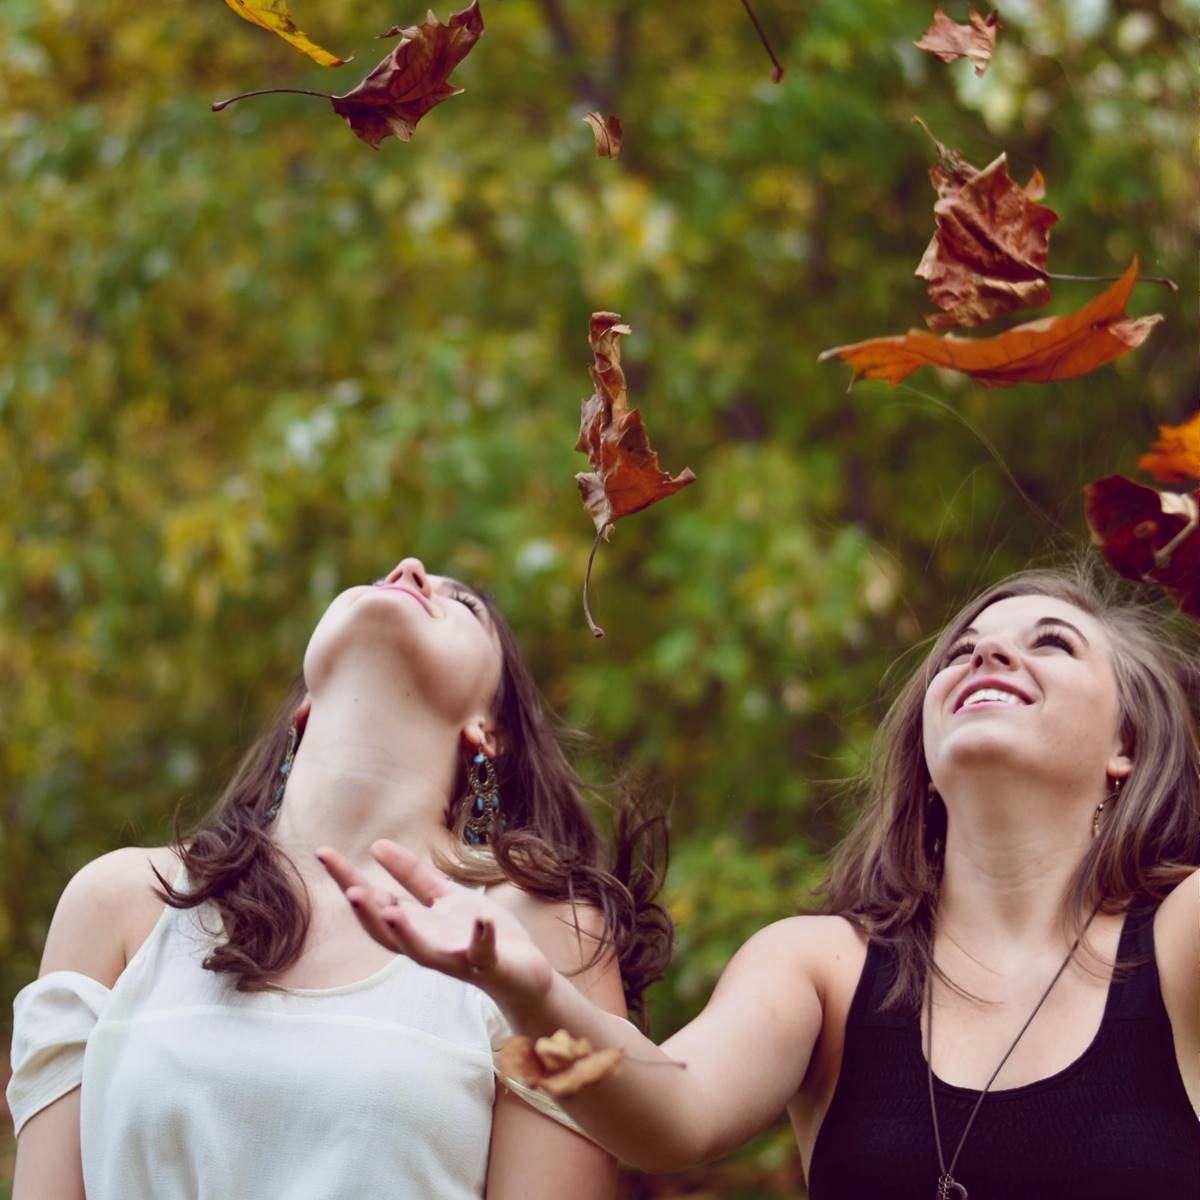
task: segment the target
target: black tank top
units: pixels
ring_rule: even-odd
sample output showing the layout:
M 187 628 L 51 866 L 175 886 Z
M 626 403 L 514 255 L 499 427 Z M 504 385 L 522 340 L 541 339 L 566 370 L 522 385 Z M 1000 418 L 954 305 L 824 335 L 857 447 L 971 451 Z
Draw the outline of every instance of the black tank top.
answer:
M 1193 1112 L 1178 1067 L 1169 1019 L 1162 1000 L 1153 942 L 1153 907 L 1127 913 L 1119 940 L 1118 961 L 1137 965 L 1113 976 L 1098 1034 L 1079 1058 L 1056 1074 L 1020 1087 L 988 1092 L 953 1173 L 974 1200 L 1184 1200 L 1200 1196 L 1200 1123 Z M 895 971 L 893 951 L 872 940 L 847 1018 L 843 1062 L 833 1098 L 818 1134 L 809 1171 L 810 1200 L 936 1200 L 939 1170 L 931 1120 L 927 1072 L 916 1013 L 879 1010 Z M 943 1148 L 949 1162 L 979 1092 L 934 1079 Z

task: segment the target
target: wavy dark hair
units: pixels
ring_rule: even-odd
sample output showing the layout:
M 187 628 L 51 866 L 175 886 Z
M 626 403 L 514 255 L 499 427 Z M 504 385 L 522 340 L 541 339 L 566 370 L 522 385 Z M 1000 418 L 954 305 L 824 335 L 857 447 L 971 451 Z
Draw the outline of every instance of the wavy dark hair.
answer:
M 948 649 L 987 606 L 1009 597 L 1042 595 L 1068 602 L 1095 618 L 1108 632 L 1120 711 L 1120 738 L 1135 763 L 1117 802 L 1106 806 L 1104 820 L 1067 886 L 1063 916 L 1071 936 L 1081 933 L 1085 915 L 1098 905 L 1103 912 L 1121 912 L 1132 903 L 1160 899 L 1200 864 L 1200 744 L 1196 714 L 1200 703 L 1200 651 L 1173 631 L 1166 611 L 1139 601 L 1132 589 L 1088 558 L 1069 568 L 1027 570 L 999 582 L 965 605 L 935 640 L 921 667 L 907 680 L 878 729 L 869 767 L 858 782 L 865 801 L 854 828 L 835 851 L 829 875 L 820 887 L 826 892 L 825 911 L 845 916 L 865 933 L 895 947 L 898 969 L 883 1005 L 919 1009 L 928 971 L 961 992 L 933 963 L 933 927 L 941 876 L 939 843 L 944 845 L 947 812 L 940 798 L 929 799 L 930 777 L 923 750 L 922 712 L 924 693 Z
M 460 857 L 438 865 L 463 883 L 510 882 L 533 896 L 593 906 L 603 918 L 603 930 L 587 966 L 612 952 L 619 964 L 628 1008 L 645 1026 L 644 990 L 664 973 L 672 951 L 673 923 L 656 899 L 667 873 L 667 818 L 625 781 L 598 787 L 583 783 L 564 747 L 581 748 L 589 739 L 565 726 L 546 706 L 512 632 L 490 596 L 472 588 L 490 614 L 502 651 L 502 677 L 491 707 L 503 736 L 503 751 L 495 762 L 506 825 L 483 855 L 464 841 Z M 231 975 L 239 992 L 276 990 L 272 979 L 297 960 L 305 943 L 311 915 L 310 898 L 295 865 L 273 840 L 267 814 L 273 801 L 293 719 L 306 691 L 298 678 L 268 728 L 250 746 L 216 805 L 185 835 L 176 812 L 174 847 L 187 872 L 188 891 L 178 891 L 156 871 L 165 904 L 186 909 L 211 901 L 222 916 L 226 937 L 202 962 L 206 969 Z M 463 833 L 468 758 L 462 756 L 454 793 L 447 798 L 446 825 Z M 605 840 L 592 814 L 590 800 L 612 810 L 612 837 Z

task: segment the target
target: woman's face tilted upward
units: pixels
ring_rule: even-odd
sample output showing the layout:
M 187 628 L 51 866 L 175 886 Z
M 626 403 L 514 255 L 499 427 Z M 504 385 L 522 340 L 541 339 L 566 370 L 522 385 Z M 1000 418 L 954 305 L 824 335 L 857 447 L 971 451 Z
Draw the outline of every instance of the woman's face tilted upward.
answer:
M 1008 766 L 1025 773 L 1032 780 L 1057 783 L 1073 790 L 1093 786 L 1097 799 L 1108 793 L 1106 778 L 1126 775 L 1133 764 L 1122 751 L 1119 733 L 1120 709 L 1107 632 L 1097 620 L 1072 604 L 1044 595 L 1021 595 L 998 600 L 979 613 L 968 628 L 961 631 L 934 670 L 924 698 L 923 735 L 926 760 L 934 784 L 943 795 L 963 773 Z
M 315 700 L 334 677 L 348 670 L 399 692 L 407 699 L 415 697 L 449 723 L 462 725 L 489 711 L 501 680 L 502 656 L 499 639 L 485 604 L 474 591 L 452 578 L 428 574 L 419 558 L 407 557 L 375 583 L 351 587 L 333 600 L 312 634 L 304 659 L 305 680 Z

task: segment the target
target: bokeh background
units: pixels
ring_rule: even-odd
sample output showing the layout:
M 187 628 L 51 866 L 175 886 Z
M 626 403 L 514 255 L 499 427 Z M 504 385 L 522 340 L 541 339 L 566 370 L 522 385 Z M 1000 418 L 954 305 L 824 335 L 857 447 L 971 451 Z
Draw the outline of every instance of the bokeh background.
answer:
M 1007 0 L 994 64 L 984 79 L 916 51 L 933 0 L 759 0 L 758 12 L 788 70 L 779 86 L 738 0 L 482 0 L 487 33 L 454 77 L 467 90 L 425 116 L 412 143 L 369 149 L 319 99 L 270 95 L 211 114 L 210 101 L 261 85 L 347 91 L 390 46 L 372 35 L 425 17 L 411 0 L 294 0 L 297 23 L 355 64 L 325 72 L 215 1 L 5 0 L 0 12 L 0 1039 L 7 1048 L 12 994 L 33 976 L 58 892 L 80 865 L 115 846 L 162 844 L 175 809 L 204 810 L 297 668 L 310 629 L 332 595 L 411 554 L 496 592 L 556 709 L 598 738 L 594 777 L 632 766 L 674 805 L 669 903 L 679 927 L 677 963 L 653 997 L 655 1032 L 665 1036 L 698 1011 L 732 950 L 760 924 L 819 902 L 810 892 L 851 810 L 841 782 L 859 767 L 900 661 L 979 585 L 1085 543 L 1081 486 L 1116 469 L 1130 472 L 1160 422 L 1180 422 L 1196 407 L 1196 0 Z M 916 326 L 930 306 L 913 271 L 932 230 L 931 144 L 910 119 L 915 113 L 979 167 L 1005 149 L 1017 179 L 1040 167 L 1061 220 L 1051 236 L 1052 269 L 1108 276 L 1140 254 L 1145 272 L 1173 276 L 1181 291 L 1139 286 L 1129 311 L 1167 315 L 1143 348 L 1082 380 L 994 391 L 927 369 L 902 386 L 848 385 L 848 368 L 815 362 L 821 348 Z M 592 604 L 608 638 L 594 642 L 583 622 L 579 589 L 593 531 L 573 484 L 579 400 L 589 393 L 588 313 L 616 309 L 635 329 L 622 345 L 631 391 L 667 468 L 696 470 L 695 486 L 622 524 L 598 556 Z M 626 1176 L 624 1196 L 800 1197 L 804 1187 L 790 1133 L 782 1124 L 729 1160 L 676 1177 Z M 584 112 L 618 112 L 627 132 L 620 160 L 597 160 Z M 1051 312 L 1077 308 L 1104 284 L 1058 283 Z M 0 1181 L 11 1175 L 11 1126 L 1 1122 Z

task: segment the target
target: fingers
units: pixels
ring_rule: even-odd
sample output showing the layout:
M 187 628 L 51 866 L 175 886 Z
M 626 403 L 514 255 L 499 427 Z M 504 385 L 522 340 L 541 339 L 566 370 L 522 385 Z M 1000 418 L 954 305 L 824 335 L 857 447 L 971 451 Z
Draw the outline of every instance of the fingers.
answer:
M 476 917 L 473 928 L 471 941 L 465 953 L 466 963 L 472 972 L 483 972 L 493 970 L 497 961 L 495 934 L 495 927 L 491 919 L 485 913 Z
M 409 851 L 391 841 L 379 840 L 371 845 L 372 855 L 406 890 L 425 906 L 430 906 L 440 897 L 448 894 L 453 890 L 453 886 L 429 867 L 422 863 Z
M 365 932 L 385 948 L 394 951 L 400 950 L 391 931 L 382 919 L 381 911 L 388 901 L 377 896 L 367 882 L 338 851 L 328 847 L 320 847 L 315 855 L 326 870 L 344 892 Z

